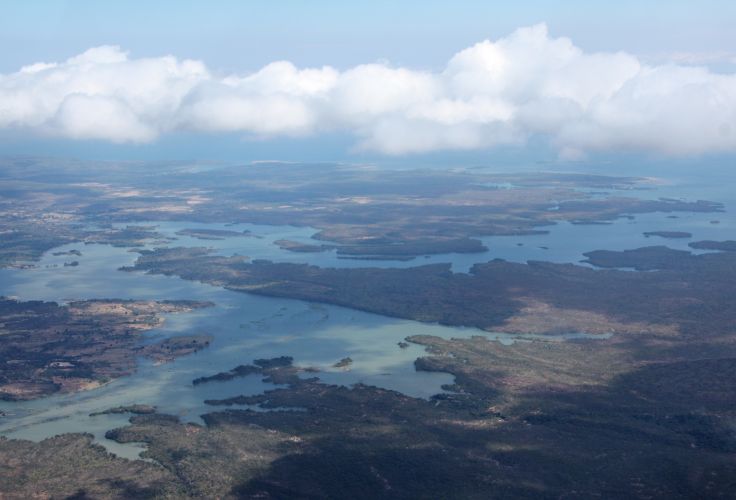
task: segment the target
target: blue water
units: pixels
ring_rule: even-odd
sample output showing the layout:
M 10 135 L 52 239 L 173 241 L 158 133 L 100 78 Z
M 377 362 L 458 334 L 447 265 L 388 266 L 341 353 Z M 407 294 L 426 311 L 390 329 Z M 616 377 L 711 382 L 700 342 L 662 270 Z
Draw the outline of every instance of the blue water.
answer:
M 135 444 L 121 445 L 104 439 L 104 431 L 125 424 L 128 415 L 87 416 L 92 412 L 135 403 L 156 405 L 162 412 L 178 415 L 184 420 L 197 422 L 200 415 L 212 410 L 202 400 L 258 393 L 273 387 L 256 376 L 194 386 L 190 380 L 252 362 L 256 358 L 291 355 L 297 365 L 319 368 L 319 376 L 324 382 L 349 385 L 360 382 L 396 390 L 415 397 L 428 397 L 442 391 L 442 385 L 452 383 L 452 375 L 414 371 L 413 361 L 424 354 L 422 347 L 412 344 L 403 350 L 396 344 L 411 335 L 435 335 L 447 338 L 483 335 L 507 343 L 519 340 L 518 336 L 485 332 L 471 328 L 452 328 L 384 317 L 343 308 L 284 299 L 253 296 L 178 278 L 117 271 L 120 266 L 132 265 L 138 255 L 134 252 L 105 245 L 70 244 L 46 253 L 33 269 L 0 269 L 0 294 L 26 300 L 51 300 L 61 302 L 93 298 L 210 300 L 217 306 L 188 313 L 167 315 L 163 326 L 144 334 L 145 341 L 152 342 L 175 334 L 206 333 L 215 337 L 209 348 L 160 366 L 142 358 L 136 374 L 119 379 L 97 389 L 21 403 L 0 402 L 0 409 L 8 415 L 0 420 L 0 433 L 9 437 L 38 440 L 62 432 L 90 432 L 111 451 L 125 457 L 136 458 L 141 449 Z M 547 228 L 548 235 L 481 237 L 490 250 L 476 254 L 449 254 L 421 257 L 408 261 L 371 261 L 339 259 L 334 251 L 315 253 L 295 253 L 280 249 L 273 242 L 284 238 L 313 244 L 314 228 L 282 226 L 207 224 L 191 222 L 159 222 L 135 223 L 157 226 L 157 230 L 172 238 L 168 246 L 205 246 L 222 255 L 239 255 L 282 262 L 302 262 L 325 267 L 403 267 L 450 261 L 455 272 L 468 272 L 474 264 L 497 258 L 518 262 L 541 260 L 564 263 L 580 263 L 584 252 L 597 249 L 620 250 L 658 244 L 686 250 L 688 242 L 703 239 L 736 239 L 736 220 L 730 206 L 732 193 L 720 183 L 709 187 L 681 177 L 658 185 L 656 190 L 623 193 L 645 197 L 673 197 L 702 198 L 726 203 L 727 213 L 710 214 L 686 213 L 673 214 L 654 213 L 619 219 L 608 225 L 574 225 L 563 221 Z M 206 240 L 175 234 L 185 228 L 248 230 L 253 236 Z M 693 239 L 646 238 L 642 232 L 664 230 L 693 232 Z M 348 370 L 332 368 L 333 363 L 347 356 L 355 360 Z M 79 249 L 83 256 L 52 256 L 52 252 L 64 251 Z M 584 333 L 571 331 L 570 338 L 586 337 Z M 79 261 L 77 267 L 63 267 L 64 262 Z

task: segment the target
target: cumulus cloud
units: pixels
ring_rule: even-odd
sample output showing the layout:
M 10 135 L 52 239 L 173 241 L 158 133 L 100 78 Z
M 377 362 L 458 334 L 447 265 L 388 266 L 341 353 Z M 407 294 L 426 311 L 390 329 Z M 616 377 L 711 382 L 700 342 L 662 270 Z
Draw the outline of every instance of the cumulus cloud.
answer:
M 258 137 L 307 136 L 332 131 L 347 131 L 355 136 L 357 147 L 393 155 L 447 149 L 473 149 L 505 144 L 523 144 L 530 136 L 544 136 L 559 149 L 561 157 L 573 159 L 596 150 L 643 150 L 675 155 L 736 151 L 736 74 L 723 74 L 683 63 L 647 64 L 627 53 L 586 53 L 566 38 L 552 38 L 544 24 L 520 29 L 496 41 L 485 40 L 454 55 L 439 73 L 379 64 L 364 64 L 342 71 L 332 68 L 298 68 L 286 61 L 274 62 L 249 75 L 217 75 L 200 62 L 172 57 L 133 58 L 116 46 L 96 47 L 62 62 L 30 64 L 13 73 L 0 75 L 0 127 L 76 139 L 97 139 L 118 142 L 148 142 L 173 131 L 238 132 Z

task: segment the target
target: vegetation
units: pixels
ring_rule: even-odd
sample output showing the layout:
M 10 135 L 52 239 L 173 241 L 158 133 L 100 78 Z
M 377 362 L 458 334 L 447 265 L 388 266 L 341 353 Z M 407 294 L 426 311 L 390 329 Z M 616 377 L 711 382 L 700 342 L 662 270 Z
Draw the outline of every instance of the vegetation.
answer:
M 686 239 L 692 237 L 692 233 L 681 231 L 651 231 L 642 233 L 647 237 L 656 236 L 664 238 L 673 239 Z
M 182 498 L 185 493 L 175 476 L 165 469 L 153 463 L 122 459 L 110 454 L 100 445 L 92 444 L 92 436 L 85 434 L 64 434 L 35 443 L 22 440 L 10 440 L 0 437 L 0 486 L 3 498 L 13 499 L 30 498 L 68 498 L 73 499 L 96 498 L 126 499 L 135 498 Z
M 141 404 L 135 404 L 127 406 L 122 406 L 111 408 L 98 412 L 91 413 L 90 416 L 104 415 L 109 414 L 123 414 L 127 413 L 138 414 L 151 414 L 156 412 L 156 408 L 154 406 Z
M 60 391 L 65 392 L 94 388 L 111 379 L 132 373 L 135 369 L 137 356 L 147 356 L 162 362 L 199 350 L 209 344 L 209 336 L 192 336 L 168 338 L 156 344 L 142 345 L 139 338 L 142 332 L 160 325 L 163 313 L 182 312 L 211 305 L 207 303 L 187 301 L 167 301 L 163 302 L 141 301 L 99 300 L 75 302 L 63 307 L 51 302 L 20 302 L 15 300 L 0 298 L 0 324 L 3 330 L 0 342 L 0 399 L 13 400 L 32 399 Z
M 282 247 L 295 251 L 316 251 L 335 246 L 343 257 L 403 260 L 426 254 L 485 251 L 477 236 L 535 234 L 559 220 L 587 223 L 609 222 L 624 215 L 662 211 L 719 212 L 724 208 L 719 204 L 705 201 L 689 202 L 673 199 L 646 200 L 634 197 L 601 197 L 584 189 L 647 189 L 648 179 L 575 174 L 542 173 L 528 174 L 486 174 L 473 171 L 407 170 L 388 171 L 371 168 L 325 164 L 314 165 L 282 164 L 256 165 L 218 169 L 217 174 L 189 171 L 180 164 L 162 164 L 151 170 L 147 164 L 127 164 L 124 168 L 108 164 L 54 162 L 52 171 L 44 159 L 0 159 L 0 235 L 0 266 L 23 265 L 55 246 L 72 242 L 92 242 L 134 247 L 162 240 L 152 227 L 140 226 L 113 228 L 109 224 L 156 220 L 182 220 L 202 222 L 240 222 L 314 227 L 323 244 L 301 245 L 281 242 Z M 249 233 L 216 229 L 184 229 L 181 233 L 205 239 L 245 236 Z
M 690 243 L 689 245 L 691 248 L 705 250 L 733 251 L 736 251 L 736 241 L 733 240 L 721 241 L 703 240 L 705 241 L 701 241 Z
M 176 232 L 177 235 L 188 236 L 203 240 L 222 240 L 229 237 L 242 237 L 251 236 L 251 231 L 237 231 L 203 228 L 198 228 L 196 229 L 183 229 Z
M 165 249 L 143 252 L 132 269 L 203 281 L 250 293 L 329 303 L 386 315 L 449 325 L 470 326 L 496 331 L 546 333 L 581 331 L 591 333 L 657 331 L 663 334 L 672 331 L 675 325 L 697 320 L 721 331 L 735 320 L 730 317 L 730 291 L 733 282 L 736 254 L 726 253 L 697 255 L 664 247 L 647 247 L 641 249 L 621 252 L 597 251 L 586 254 L 589 262 L 599 267 L 634 268 L 653 272 L 602 271 L 574 265 L 537 262 L 522 264 L 497 260 L 473 266 L 470 274 L 452 273 L 449 265 L 439 264 L 405 268 L 322 268 L 301 264 L 244 261 L 210 255 L 201 249 Z
M 658 246 L 620 252 L 600 250 L 586 254 L 588 266 L 542 262 L 520 264 L 497 260 L 474 266 L 469 274 L 453 273 L 448 264 L 395 269 L 333 269 L 218 256 L 203 247 L 142 250 L 132 270 L 178 276 L 250 293 L 334 304 L 397 317 L 518 334 L 525 339 L 508 346 L 488 339 L 480 329 L 472 338 L 408 337 L 396 350 L 418 343 L 428 351 L 414 363 L 417 370 L 454 374 L 454 381 L 443 393 L 426 400 L 362 384 L 347 387 L 324 384 L 312 368 L 294 366 L 291 356 L 257 360 L 192 381 L 193 385 L 214 384 L 244 376 L 259 376 L 279 387 L 257 395 L 238 394 L 209 401 L 204 426 L 183 422 L 143 404 L 108 408 L 102 414 L 131 414 L 130 425 L 108 431 L 107 437 L 122 443 L 145 443 L 144 460 L 123 460 L 108 453 L 85 434 L 66 434 L 37 443 L 0 438 L 0 497 L 19 498 L 730 498 L 736 496 L 736 440 L 733 434 L 736 393 L 736 308 L 732 294 L 736 275 L 736 255 L 728 242 L 691 242 L 693 248 L 724 251 L 699 255 Z M 130 163 L 123 172 L 114 165 L 57 164 L 52 177 L 42 160 L 5 160 L 0 169 L 0 265 L 24 265 L 60 243 L 85 242 L 133 247 L 165 240 L 152 226 L 110 226 L 114 222 L 173 220 L 291 224 L 314 227 L 322 244 L 276 243 L 295 252 L 334 249 L 343 257 L 409 259 L 416 255 L 480 249 L 479 235 L 536 233 L 558 220 L 603 225 L 617 218 L 645 212 L 721 211 L 716 203 L 597 195 L 579 189 L 639 189 L 647 186 L 643 179 L 565 174 L 505 175 L 439 171 L 405 172 L 322 165 L 277 165 L 223 168 L 215 175 L 194 172 L 179 164 L 161 165 L 161 171 Z M 161 314 L 205 306 L 194 302 L 83 301 L 67 305 L 1 299 L 0 304 L 0 390 L 5 398 L 23 399 L 89 387 L 132 371 L 140 354 L 162 362 L 207 346 L 206 335 L 177 336 L 154 345 L 141 345 L 140 332 L 160 324 Z M 206 239 L 240 236 L 236 231 L 185 230 L 187 235 Z M 353 359 L 347 356 L 333 366 L 349 368 Z M 598 338 L 573 339 L 569 333 L 585 333 Z M 670 232 L 656 231 L 650 236 L 671 237 Z

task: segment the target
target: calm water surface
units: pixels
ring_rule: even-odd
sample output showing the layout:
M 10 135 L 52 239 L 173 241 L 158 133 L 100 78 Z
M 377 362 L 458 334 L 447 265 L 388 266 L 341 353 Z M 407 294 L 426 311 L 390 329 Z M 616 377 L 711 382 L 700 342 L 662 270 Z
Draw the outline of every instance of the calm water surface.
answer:
M 129 415 L 105 415 L 90 417 L 89 413 L 117 406 L 138 403 L 156 405 L 161 412 L 178 415 L 185 421 L 201 422 L 199 415 L 213 410 L 202 401 L 244 394 L 256 394 L 274 387 L 253 376 L 193 387 L 190 380 L 249 363 L 256 358 L 293 355 L 295 364 L 320 368 L 319 376 L 324 382 L 349 385 L 362 382 L 425 398 L 442 391 L 442 386 L 454 380 L 450 374 L 415 372 L 413 361 L 424 353 L 419 345 L 400 349 L 396 343 L 413 334 L 435 335 L 447 338 L 483 335 L 509 344 L 519 338 L 511 335 L 490 333 L 470 328 L 454 328 L 384 317 L 343 308 L 285 299 L 252 296 L 178 278 L 117 271 L 118 267 L 133 264 L 137 253 L 105 245 L 72 244 L 57 248 L 52 252 L 79 249 L 83 256 L 54 256 L 48 251 L 35 268 L 23 270 L 0 269 L 0 294 L 24 300 L 51 300 L 61 302 L 92 298 L 209 300 L 216 306 L 188 313 L 167 315 L 163 327 L 144 333 L 145 342 L 155 342 L 172 335 L 206 332 L 215 338 L 209 348 L 160 366 L 142 358 L 137 372 L 94 390 L 18 403 L 0 402 L 0 408 L 7 416 L 0 419 L 0 433 L 9 437 L 38 440 L 63 432 L 89 432 L 111 452 L 134 459 L 141 450 L 137 444 L 121 445 L 104 439 L 104 431 L 126 424 Z M 295 253 L 279 249 L 273 242 L 281 238 L 311 243 L 315 229 L 281 226 L 207 224 L 192 222 L 163 222 L 135 223 L 157 226 L 157 230 L 174 239 L 165 246 L 206 246 L 223 255 L 239 255 L 282 262 L 302 262 L 325 267 L 406 267 L 429 263 L 450 262 L 455 272 L 467 272 L 474 264 L 496 258 L 519 262 L 530 260 L 579 263 L 584 252 L 596 249 L 620 250 L 658 244 L 686 250 L 688 242 L 703 239 L 736 239 L 736 221 L 730 209 L 730 192 L 719 186 L 709 193 L 698 187 L 698 196 L 675 181 L 652 191 L 623 193 L 628 195 L 703 198 L 727 203 L 727 212 L 715 214 L 648 214 L 616 220 L 611 225 L 575 225 L 563 222 L 549 228 L 549 234 L 481 238 L 490 250 L 480 254 L 443 254 L 405 262 L 338 259 L 334 251 L 315 253 Z M 249 230 L 252 236 L 207 240 L 174 234 L 183 228 Z M 693 239 L 645 238 L 643 231 L 691 231 Z M 332 364 L 347 356 L 355 360 L 348 370 L 335 369 Z M 73 260 L 80 262 L 77 267 L 63 267 L 63 263 Z M 573 332 L 568 338 L 586 337 L 585 333 Z

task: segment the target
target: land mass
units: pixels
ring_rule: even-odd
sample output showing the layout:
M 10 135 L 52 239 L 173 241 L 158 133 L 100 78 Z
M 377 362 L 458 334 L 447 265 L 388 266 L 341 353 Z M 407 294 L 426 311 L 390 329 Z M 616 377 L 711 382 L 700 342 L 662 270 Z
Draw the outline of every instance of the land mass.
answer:
M 232 237 L 247 237 L 253 234 L 249 231 L 237 231 L 217 229 L 198 228 L 196 229 L 183 229 L 176 232 L 175 234 L 183 236 L 190 236 L 202 240 L 223 240 Z
M 97 498 L 730 498 L 736 496 L 736 440 L 733 433 L 736 368 L 736 310 L 732 291 L 736 276 L 736 251 L 697 255 L 660 246 L 617 252 L 602 250 L 587 253 L 587 266 L 544 262 L 514 263 L 497 260 L 474 266 L 467 275 L 442 264 L 401 269 L 333 269 L 218 256 L 205 248 L 140 249 L 141 245 L 170 244 L 153 226 L 127 225 L 152 220 L 286 224 L 314 227 L 317 244 L 278 243 L 296 251 L 336 250 L 340 256 L 363 259 L 405 259 L 478 247 L 482 236 L 538 234 L 557 221 L 599 225 L 641 213 L 718 212 L 724 208 L 715 202 L 638 198 L 627 193 L 650 186 L 647 179 L 550 173 L 486 174 L 473 171 L 390 171 L 365 167 L 270 164 L 218 168 L 216 176 L 184 164 L 143 165 L 85 164 L 34 159 L 9 159 L 0 167 L 0 266 L 27 266 L 44 252 L 64 243 L 100 243 L 139 249 L 139 259 L 127 270 L 173 275 L 249 293 L 327 303 L 408 319 L 479 328 L 466 339 L 413 335 L 398 343 L 397 351 L 413 342 L 428 351 L 414 363 L 418 371 L 451 373 L 455 381 L 427 400 L 360 384 L 346 387 L 322 383 L 310 368 L 295 366 L 289 352 L 278 358 L 233 362 L 239 366 L 193 380 L 192 384 L 214 384 L 244 376 L 258 376 L 279 386 L 260 395 L 234 394 L 206 400 L 212 409 L 198 426 L 135 404 L 108 409 L 102 413 L 131 413 L 130 425 L 109 431 L 107 437 L 122 443 L 145 443 L 144 461 L 121 460 L 92 443 L 91 435 L 69 434 L 38 443 L 0 438 L 0 492 L 7 497 Z M 136 356 L 145 355 L 162 362 L 207 346 L 206 336 L 175 337 L 153 345 L 140 343 L 140 332 L 160 323 L 161 314 L 204 304 L 88 300 L 67 305 L 1 300 L 0 321 L 1 374 L 5 398 L 24 399 L 92 386 L 134 370 Z M 519 335 L 511 346 L 489 340 L 486 331 Z M 693 248 L 731 250 L 729 242 L 695 242 Z M 233 408 L 239 404 L 258 405 L 257 411 Z M 593 196 L 592 189 L 618 192 Z M 351 357 L 336 362 L 348 368 Z
M 557 221 L 565 220 L 577 223 L 608 223 L 620 217 L 653 212 L 721 212 L 723 205 L 702 200 L 644 199 L 622 194 L 651 187 L 651 179 L 543 172 L 528 174 L 492 174 L 475 171 L 395 170 L 328 164 L 259 164 L 218 168 L 216 173 L 189 170 L 181 164 L 161 164 L 152 169 L 146 164 L 129 163 L 124 168 L 106 163 L 49 161 L 41 158 L 0 159 L 0 266 L 26 266 L 51 248 L 71 242 L 94 242 L 133 247 L 162 240 L 154 228 L 142 226 L 115 228 L 109 224 L 151 220 L 248 223 L 315 227 L 314 238 L 349 258 L 409 259 L 423 255 L 456 252 L 480 252 L 485 250 L 478 236 L 540 234 Z M 248 234 L 218 229 L 185 229 L 183 233 L 209 240 Z M 321 244 L 306 246 L 287 243 L 282 246 L 293 251 L 318 251 Z M 580 188 L 617 190 L 613 195 L 597 196 Z
M 300 253 L 316 253 L 326 251 L 335 248 L 333 245 L 326 245 L 324 244 L 318 245 L 299 242 L 285 239 L 275 240 L 273 243 L 282 249 Z
M 128 413 L 140 415 L 143 414 L 151 414 L 156 412 L 156 408 L 155 406 L 139 404 L 135 404 L 133 405 L 121 406 L 107 409 L 102 411 L 90 413 L 90 416 L 106 415 L 111 414 L 124 414 Z
M 735 359 L 662 363 L 603 376 L 605 369 L 594 365 L 602 358 L 584 358 L 597 349 L 595 342 L 527 342 L 506 346 L 480 338 L 448 340 L 429 337 L 414 339 L 430 346 L 431 355 L 418 361 L 418 369 L 445 369 L 457 375 L 453 391 L 424 400 L 361 384 L 346 388 L 298 376 L 304 370 L 280 358 L 260 370 L 264 379 L 282 386 L 262 394 L 207 401 L 211 406 L 226 407 L 236 404 L 259 405 L 263 411 L 225 409 L 204 415 L 206 426 L 180 422 L 175 416 L 151 414 L 132 417 L 131 425 L 110 431 L 106 436 L 122 443 L 143 442 L 149 446 L 143 455 L 162 465 L 188 497 L 255 498 L 303 497 L 308 498 L 490 498 L 557 498 L 575 490 L 581 499 L 605 492 L 609 498 L 653 497 L 688 498 L 705 490 L 719 497 L 733 492 L 732 472 L 736 472 L 736 444 L 726 422 L 734 412 L 727 398 L 735 396 L 733 386 L 721 378 L 736 368 Z M 511 356 L 508 362 L 498 365 L 503 356 Z M 531 368 L 533 378 L 524 376 Z
M 202 249 L 144 250 L 134 268 L 214 282 L 239 290 L 344 304 L 411 318 L 521 333 L 587 332 L 612 333 L 593 340 L 534 340 L 505 345 L 479 334 L 470 338 L 408 337 L 429 351 L 415 362 L 417 370 L 451 373 L 456 377 L 445 393 L 426 400 L 359 384 L 348 389 L 301 376 L 309 370 L 294 365 L 290 357 L 260 360 L 194 382 L 214 384 L 240 376 L 258 375 L 280 387 L 259 395 L 238 395 L 206 402 L 219 410 L 204 415 L 205 426 L 181 422 L 177 417 L 152 413 L 132 416 L 130 425 L 108 432 L 107 437 L 123 443 L 146 442 L 144 457 L 160 463 L 162 482 L 155 486 L 138 479 L 125 485 L 164 497 L 174 490 L 182 498 L 377 497 L 556 498 L 574 491 L 578 497 L 641 498 L 687 498 L 701 495 L 731 497 L 736 491 L 736 443 L 732 431 L 736 393 L 736 318 L 731 290 L 736 274 L 736 254 L 729 252 L 697 255 L 660 246 L 624 252 L 589 253 L 591 265 L 649 269 L 637 272 L 538 262 L 523 264 L 495 261 L 475 266 L 470 274 L 452 273 L 447 266 L 424 266 L 406 269 L 328 269 L 215 256 Z M 88 476 L 74 486 L 84 492 L 94 492 L 117 459 L 100 459 L 88 443 L 74 449 L 75 456 L 88 461 Z M 43 489 L 66 492 L 69 485 L 50 482 L 46 475 L 35 483 L 18 479 L 24 466 L 0 470 L 0 480 L 7 491 L 31 494 Z M 35 466 L 57 473 L 70 452 L 65 445 L 49 442 L 57 453 L 37 458 Z M 21 440 L 0 440 L 0 455 L 15 464 L 35 445 Z M 387 293 L 402 294 L 401 308 L 382 298 Z M 230 408 L 237 404 L 259 405 L 263 411 Z
M 691 242 L 688 246 L 695 249 L 708 250 L 712 250 L 727 251 L 736 252 L 736 241 L 733 240 L 721 241 L 703 240 L 705 241 Z
M 663 238 L 672 239 L 686 239 L 692 237 L 692 233 L 687 232 L 683 231 L 652 231 L 648 232 L 643 232 L 644 236 L 648 237 L 655 236 Z
M 689 252 L 660 247 L 648 247 L 624 252 L 598 251 L 587 253 L 588 262 L 599 267 L 634 268 L 653 272 L 635 273 L 615 270 L 603 271 L 570 264 L 557 264 L 534 261 L 522 264 L 498 260 L 475 265 L 468 274 L 453 273 L 447 263 L 404 268 L 321 268 L 304 264 L 276 263 L 215 256 L 204 249 L 175 248 L 143 251 L 131 270 L 170 275 L 211 283 L 250 293 L 328 303 L 385 315 L 456 326 L 471 326 L 490 331 L 552 333 L 576 331 L 592 333 L 664 331 L 677 321 L 710 316 L 726 319 L 709 311 L 718 304 L 727 305 L 736 256 L 732 253 L 694 255 Z
M 148 301 L 96 300 L 73 302 L 63 307 L 54 302 L 24 301 L 0 298 L 0 376 L 0 399 L 11 400 L 31 399 L 59 392 L 69 392 L 93 388 L 118 377 L 130 374 L 135 370 L 137 356 L 145 356 L 161 362 L 194 352 L 207 346 L 211 339 L 206 335 L 167 338 L 161 342 L 145 345 L 141 343 L 141 333 L 163 324 L 163 314 L 182 312 L 211 305 L 205 302 L 183 301 Z

